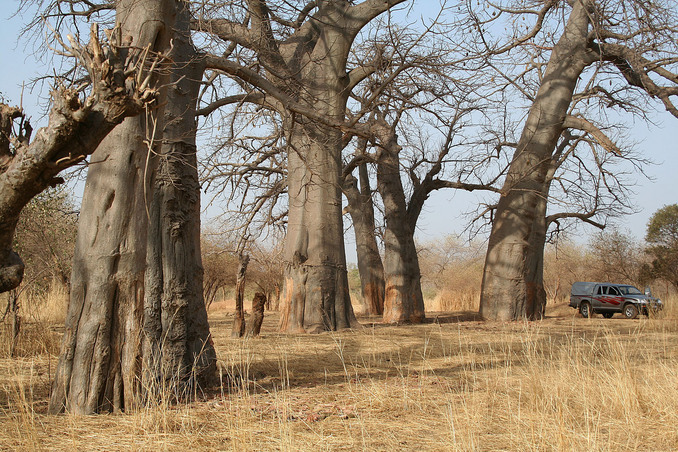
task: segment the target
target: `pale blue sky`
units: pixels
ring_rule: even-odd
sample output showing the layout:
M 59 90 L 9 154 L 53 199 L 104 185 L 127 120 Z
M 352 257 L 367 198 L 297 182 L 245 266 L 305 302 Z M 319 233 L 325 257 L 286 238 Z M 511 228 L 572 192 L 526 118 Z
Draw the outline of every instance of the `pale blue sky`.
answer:
M 664 112 L 656 116 L 657 126 L 648 127 L 645 123 L 637 123 L 628 134 L 638 143 L 637 150 L 658 164 L 647 168 L 647 173 L 656 180 L 650 181 L 639 174 L 637 178 L 636 195 L 633 200 L 641 211 L 618 219 L 618 227 L 623 230 L 629 230 L 639 239 L 643 239 L 647 221 L 653 212 L 665 205 L 678 202 L 678 120 Z M 36 63 L 34 55 L 25 55 L 24 44 L 15 44 L 22 21 L 21 17 L 9 18 L 16 3 L 3 0 L 2 5 L 13 7 L 2 12 L 0 19 L 0 39 L 4 44 L 0 49 L 0 59 L 3 63 L 0 73 L 0 90 L 11 103 L 18 104 L 21 91 L 21 84 L 50 70 L 41 63 Z M 425 206 L 419 225 L 418 238 L 425 241 L 453 233 L 460 233 L 466 221 L 460 214 L 472 210 L 478 195 L 448 190 L 434 193 Z M 41 115 L 41 108 L 38 104 L 38 90 L 31 92 L 27 89 L 24 95 L 24 108 L 34 120 L 34 125 L 44 125 L 37 120 Z M 355 249 L 351 239 L 347 239 L 347 251 L 350 261 L 354 261 Z M 591 226 L 580 228 L 581 234 L 580 239 L 586 237 L 594 230 Z

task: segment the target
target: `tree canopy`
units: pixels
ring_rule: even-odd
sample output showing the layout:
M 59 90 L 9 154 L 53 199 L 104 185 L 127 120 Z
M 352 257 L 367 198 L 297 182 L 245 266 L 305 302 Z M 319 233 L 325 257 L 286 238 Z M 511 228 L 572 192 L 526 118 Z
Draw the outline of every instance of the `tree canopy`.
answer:
M 673 204 L 665 206 L 654 213 L 648 223 L 646 238 L 648 245 L 646 252 L 651 256 L 652 260 L 649 270 L 649 276 L 653 278 L 661 278 L 666 280 L 672 284 L 675 288 L 678 288 L 678 204 Z

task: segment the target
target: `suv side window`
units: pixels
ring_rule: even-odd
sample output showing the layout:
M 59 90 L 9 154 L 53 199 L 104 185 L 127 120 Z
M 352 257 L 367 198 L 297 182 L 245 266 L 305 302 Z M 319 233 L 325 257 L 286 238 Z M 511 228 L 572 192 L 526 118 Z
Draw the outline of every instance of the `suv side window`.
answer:
M 598 286 L 596 294 L 598 295 L 602 295 L 603 293 L 603 286 Z
M 620 295 L 619 290 L 615 287 L 609 287 L 609 295 L 621 296 Z

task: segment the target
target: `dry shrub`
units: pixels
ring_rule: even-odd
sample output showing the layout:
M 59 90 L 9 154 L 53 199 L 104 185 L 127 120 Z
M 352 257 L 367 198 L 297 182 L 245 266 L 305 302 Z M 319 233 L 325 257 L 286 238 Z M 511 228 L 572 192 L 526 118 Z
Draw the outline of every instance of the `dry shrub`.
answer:
M 64 325 L 69 295 L 66 287 L 59 283 L 53 283 L 45 293 L 25 291 L 19 295 L 19 305 L 20 327 L 14 352 L 15 357 L 31 357 L 46 354 L 57 354 L 60 347 L 60 334 L 56 331 Z M 9 357 L 13 340 L 10 322 L 11 313 L 8 313 L 0 327 L 0 356 Z
M 673 320 L 673 321 L 678 320 L 678 295 L 674 294 L 670 294 L 664 297 L 661 297 L 664 307 L 662 311 L 656 314 L 656 317 L 660 319 Z M 658 296 L 658 294 L 656 293 L 653 295 Z
M 434 297 L 425 299 L 425 307 L 427 312 L 446 311 L 479 311 L 480 292 L 479 287 L 465 287 L 454 290 L 444 286 L 439 292 L 435 293 Z
M 26 297 L 25 306 L 25 315 L 33 321 L 57 325 L 63 325 L 65 322 L 69 299 L 69 288 L 59 283 L 53 283 L 44 295 L 28 293 Z
M 21 328 L 14 352 L 14 357 L 31 357 L 43 355 L 54 355 L 58 354 L 61 343 L 61 335 L 49 324 L 41 322 L 25 322 L 21 324 Z M 5 358 L 9 358 L 10 354 L 12 339 L 11 329 L 7 323 L 0 324 L 0 357 Z
M 479 307 L 480 291 L 482 276 L 484 252 L 483 244 L 464 242 L 452 236 L 443 239 L 419 245 L 419 257 L 422 279 L 422 289 L 424 296 L 426 311 L 477 311 Z

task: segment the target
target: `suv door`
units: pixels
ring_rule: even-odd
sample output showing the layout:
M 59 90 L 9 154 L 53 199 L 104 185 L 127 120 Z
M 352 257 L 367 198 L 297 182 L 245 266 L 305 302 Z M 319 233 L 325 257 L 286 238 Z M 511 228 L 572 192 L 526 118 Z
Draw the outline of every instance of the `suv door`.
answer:
M 623 301 L 623 297 L 618 287 L 611 286 L 609 289 L 609 295 L 608 299 L 614 309 L 620 309 Z
M 603 289 L 603 296 L 599 299 L 601 303 L 599 307 L 605 310 L 621 310 L 622 297 L 620 292 L 617 287 L 611 286 L 605 286 Z
M 607 286 L 602 285 L 598 285 L 594 291 L 594 293 L 591 299 L 592 308 L 595 310 L 600 308 L 603 304 L 602 300 L 605 295 L 607 291 Z

